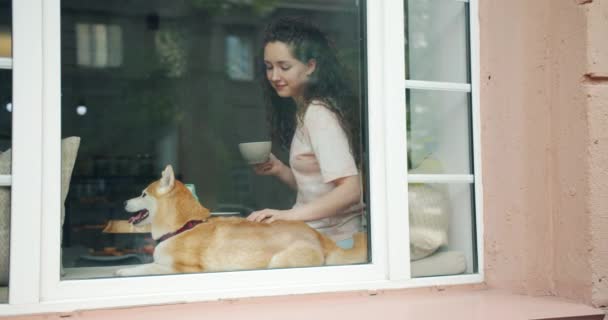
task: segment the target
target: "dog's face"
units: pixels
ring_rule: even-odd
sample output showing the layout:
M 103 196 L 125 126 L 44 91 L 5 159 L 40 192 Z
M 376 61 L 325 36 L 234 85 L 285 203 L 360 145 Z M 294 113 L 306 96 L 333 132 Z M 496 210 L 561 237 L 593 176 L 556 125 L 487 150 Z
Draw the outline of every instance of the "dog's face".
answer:
M 125 210 L 128 212 L 135 212 L 137 213 L 128 220 L 134 225 L 144 225 L 152 222 L 157 211 L 158 203 L 158 198 L 172 190 L 175 184 L 175 180 L 173 170 L 171 166 L 167 166 L 165 170 L 163 171 L 161 179 L 151 184 L 144 190 L 140 196 L 126 201 L 125 206 Z
M 156 206 L 157 206 L 155 197 L 148 192 L 149 186 L 142 193 L 139 197 L 133 198 L 126 201 L 125 208 L 126 212 L 136 212 L 136 214 L 129 218 L 129 222 L 135 225 L 144 225 L 150 223 L 156 211 Z

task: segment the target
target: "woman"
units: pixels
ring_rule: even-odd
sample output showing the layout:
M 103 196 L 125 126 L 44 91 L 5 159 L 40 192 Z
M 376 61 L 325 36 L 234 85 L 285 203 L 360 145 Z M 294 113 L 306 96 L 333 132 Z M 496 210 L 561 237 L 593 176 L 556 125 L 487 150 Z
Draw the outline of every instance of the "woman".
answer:
M 363 206 L 361 199 L 361 184 L 355 156 L 357 152 L 353 150 L 358 144 L 351 129 L 356 113 L 347 111 L 356 105 L 356 100 L 345 77 L 345 72 L 332 49 L 326 36 L 319 30 L 305 21 L 291 18 L 283 18 L 267 26 L 264 38 L 264 58 L 266 77 L 265 85 L 271 106 L 271 119 L 274 135 L 283 146 L 290 149 L 288 167 L 272 154 L 266 163 L 256 165 L 254 169 L 257 174 L 275 176 L 297 191 L 297 199 L 293 208 L 286 210 L 266 209 L 253 212 L 247 220 L 268 223 L 278 220 L 297 220 L 304 221 L 346 248 L 352 246 L 352 235 L 362 229 Z

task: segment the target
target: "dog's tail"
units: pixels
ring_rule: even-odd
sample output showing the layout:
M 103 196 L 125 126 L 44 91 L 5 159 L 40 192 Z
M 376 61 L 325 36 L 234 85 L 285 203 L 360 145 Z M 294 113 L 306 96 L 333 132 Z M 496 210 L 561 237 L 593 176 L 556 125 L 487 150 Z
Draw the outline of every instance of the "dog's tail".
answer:
M 344 249 L 336 245 L 334 241 L 324 236 L 323 237 L 323 246 L 325 253 L 325 264 L 328 265 L 354 264 L 359 263 L 364 263 L 368 261 L 367 246 L 367 233 L 360 232 L 353 235 L 354 244 L 352 248 L 348 249 Z

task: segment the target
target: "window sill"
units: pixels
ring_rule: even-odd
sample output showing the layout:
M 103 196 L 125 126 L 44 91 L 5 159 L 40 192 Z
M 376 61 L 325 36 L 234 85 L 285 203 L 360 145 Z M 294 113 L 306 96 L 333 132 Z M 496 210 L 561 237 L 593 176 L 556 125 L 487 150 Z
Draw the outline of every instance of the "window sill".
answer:
M 554 297 L 534 297 L 515 294 L 497 290 L 481 289 L 475 285 L 469 285 L 445 288 L 438 287 L 384 291 L 364 291 L 335 294 L 322 294 L 222 300 L 218 301 L 168 305 L 84 311 L 77 311 L 79 319 L 120 318 L 128 319 L 136 316 L 150 320 L 161 319 L 172 317 L 184 318 L 197 317 L 203 309 L 207 319 L 275 319 L 288 318 L 298 314 L 300 318 L 326 318 L 328 314 L 328 306 L 332 306 L 331 313 L 340 317 L 358 319 L 373 319 L 379 316 L 384 319 L 465 319 L 469 320 L 484 319 L 561 319 L 565 318 L 595 320 L 601 320 L 605 315 L 603 311 L 583 304 Z M 12 306 L 0 305 L 0 315 L 16 314 L 9 311 Z M 37 320 L 48 319 L 48 314 L 40 314 L 27 319 Z M 62 318 L 72 313 L 61 313 Z
M 177 305 L 158 306 L 149 308 L 131 308 L 115 310 L 101 310 L 78 313 L 83 320 L 116 317 L 127 319 L 136 316 L 152 320 L 173 317 L 184 318 L 197 317 L 203 310 L 207 319 L 246 319 L 250 320 L 263 319 L 280 319 L 293 318 L 296 314 L 298 319 L 321 319 L 332 317 L 359 319 L 425 319 L 430 320 L 461 319 L 471 320 L 500 319 L 560 319 L 565 318 L 593 320 L 601 320 L 605 316 L 603 311 L 586 305 L 554 297 L 534 297 L 515 294 L 497 290 L 475 290 L 467 287 L 442 289 L 432 288 L 402 290 L 381 292 L 355 292 L 340 294 L 321 294 L 301 296 L 288 296 L 268 298 L 257 298 Z

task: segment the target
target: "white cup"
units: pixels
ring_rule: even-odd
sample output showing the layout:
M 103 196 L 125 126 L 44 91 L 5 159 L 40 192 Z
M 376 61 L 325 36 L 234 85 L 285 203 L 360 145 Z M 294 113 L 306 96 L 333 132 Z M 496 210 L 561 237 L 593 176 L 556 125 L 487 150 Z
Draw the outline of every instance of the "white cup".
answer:
M 242 143 L 238 144 L 241 155 L 249 164 L 259 164 L 268 161 L 272 146 L 271 141 L 259 141 L 257 142 L 252 142 Z

